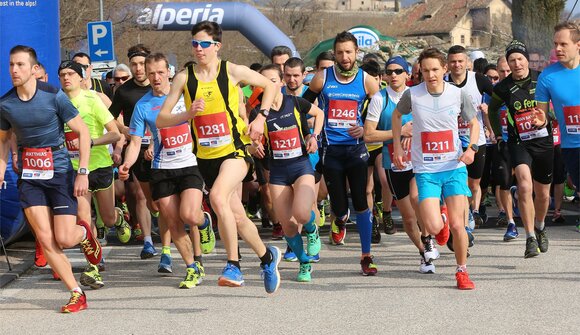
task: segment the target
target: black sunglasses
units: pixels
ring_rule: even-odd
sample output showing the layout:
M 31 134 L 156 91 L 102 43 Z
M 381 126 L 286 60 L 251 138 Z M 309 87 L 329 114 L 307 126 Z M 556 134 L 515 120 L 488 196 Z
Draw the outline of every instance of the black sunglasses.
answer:
M 385 70 L 386 75 L 392 75 L 394 72 L 396 75 L 400 75 L 404 72 L 406 72 L 402 69 L 398 69 L 392 70 L 389 69 Z
M 131 77 L 129 76 L 125 76 L 121 77 L 114 77 L 114 81 L 116 82 L 125 81 L 129 79 Z

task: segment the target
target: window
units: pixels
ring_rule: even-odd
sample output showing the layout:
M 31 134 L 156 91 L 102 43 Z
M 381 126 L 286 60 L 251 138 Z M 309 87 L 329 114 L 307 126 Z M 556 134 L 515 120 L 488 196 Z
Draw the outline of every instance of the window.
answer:
M 345 6 L 345 1 L 342 1 L 342 5 Z
M 464 44 L 465 44 L 465 35 L 461 35 L 460 40 L 461 38 L 461 42 L 459 43 Z

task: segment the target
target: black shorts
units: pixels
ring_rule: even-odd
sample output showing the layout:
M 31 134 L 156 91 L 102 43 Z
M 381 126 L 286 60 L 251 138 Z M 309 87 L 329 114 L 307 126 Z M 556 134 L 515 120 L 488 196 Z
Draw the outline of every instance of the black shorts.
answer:
M 467 165 L 468 177 L 472 179 L 480 179 L 482 178 L 485 166 L 485 162 L 486 150 L 485 146 L 480 146 L 478 152 L 474 154 L 474 159 L 473 164 Z M 463 148 L 464 152 L 467 148 Z
M 22 208 L 26 208 L 34 206 L 42 206 L 51 208 L 54 215 L 77 215 L 77 200 L 74 194 L 74 171 L 71 169 L 65 173 L 55 173 L 52 179 L 46 180 L 37 180 L 23 179 L 19 178 L 17 184 L 18 184 L 19 198 Z
M 309 159 L 306 155 L 295 159 L 279 162 L 270 162 L 270 178 L 269 183 L 273 185 L 291 186 L 299 178 L 304 175 L 315 175 Z
M 492 165 L 493 167 L 493 176 L 495 183 L 499 186 L 501 190 L 509 190 L 512 185 L 513 181 L 513 176 L 512 172 L 511 161 L 509 151 L 506 142 L 500 141 L 497 145 L 495 152 L 494 160 Z
M 182 193 L 185 189 L 197 189 L 201 191 L 203 189 L 204 183 L 200 172 L 197 166 L 191 166 L 193 167 L 188 167 L 176 169 L 152 169 L 150 182 L 151 186 L 152 199 L 155 201 L 169 196 Z
M 565 167 L 564 158 L 563 160 L 561 147 L 562 146 L 558 145 L 554 147 L 554 152 L 553 175 L 553 183 L 557 185 L 565 182 L 567 178 Z
M 147 147 L 141 147 L 138 157 L 135 163 L 132 167 L 132 171 L 138 181 L 143 182 L 151 182 L 151 163 L 153 162 L 144 159 L 144 153 L 147 149 Z
M 553 174 L 554 149 L 552 143 L 542 138 L 540 139 L 532 140 L 527 143 L 522 142 L 518 143 L 512 142 L 508 142 L 508 147 L 512 165 L 515 169 L 519 164 L 527 164 L 530 168 L 533 180 L 543 184 L 552 184 Z
M 410 194 L 410 188 L 409 184 L 414 177 L 414 174 L 412 170 L 405 171 L 399 172 L 395 172 L 390 169 L 384 169 L 387 177 L 388 184 L 394 199 L 397 200 L 402 200 Z
M 265 170 L 269 171 L 269 159 L 265 158 L 266 159 L 254 159 L 254 163 L 256 175 L 256 179 L 259 185 L 260 186 L 264 186 L 268 184 L 268 179 Z
M 376 160 L 378 156 L 382 153 L 382 147 L 380 147 L 374 150 L 370 151 L 369 152 L 369 158 L 367 162 L 368 166 L 370 167 L 375 166 Z
M 197 158 L 198 166 L 199 170 L 208 189 L 211 189 L 220 172 L 220 168 L 223 162 L 228 159 L 243 159 L 247 164 L 248 170 L 243 182 L 251 181 L 253 180 L 254 164 L 252 157 L 247 154 L 243 155 L 239 155 L 239 151 L 235 152 L 220 158 L 210 159 L 203 159 Z
M 89 176 L 89 192 L 96 192 L 108 189 L 113 184 L 114 176 L 113 167 L 105 167 L 103 168 L 99 168 L 93 171 L 90 171 Z M 76 171 L 75 176 L 76 178 Z

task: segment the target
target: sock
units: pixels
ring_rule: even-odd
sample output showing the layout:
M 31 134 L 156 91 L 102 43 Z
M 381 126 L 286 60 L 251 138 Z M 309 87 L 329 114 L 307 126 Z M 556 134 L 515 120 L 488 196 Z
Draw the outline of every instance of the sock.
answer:
M 543 219 L 541 222 L 535 221 L 535 228 L 539 231 L 543 231 L 545 227 L 545 224 Z
M 194 260 L 195 262 L 199 262 L 201 266 L 202 265 L 203 267 L 202 256 L 203 255 L 195 256 L 194 254 Z
M 153 245 L 152 237 L 149 235 L 150 236 L 145 236 L 144 239 L 144 243 L 147 243 L 148 242 Z
M 205 216 L 207 215 L 203 215 L 204 217 L 204 223 L 202 225 L 198 226 L 198 229 L 205 229 L 207 228 L 209 224 L 209 219 Z
M 511 219 L 509 219 L 508 222 L 511 223 L 515 224 L 515 222 L 513 218 Z
M 80 287 L 76 287 L 70 290 L 71 294 L 74 292 L 77 292 L 82 294 L 83 292 L 81 288 Z
M 83 230 L 83 235 L 81 241 L 82 241 L 86 240 L 87 236 L 87 231 L 85 227 L 84 226 L 80 226 Z
M 199 268 L 198 268 L 196 263 L 195 262 L 193 263 L 188 265 L 185 267 L 195 269 L 197 271 L 199 271 Z
M 171 254 L 171 247 L 169 246 L 162 246 L 162 254 L 172 255 Z
M 273 259 L 273 255 L 271 251 L 267 247 L 266 252 L 262 257 L 261 255 L 260 259 L 262 264 L 265 265 L 271 263 Z
M 425 236 L 421 236 L 421 240 L 423 244 L 428 244 L 430 242 L 431 238 L 431 236 L 429 235 Z
M 532 232 L 527 232 L 526 230 L 526 239 L 531 237 L 535 238 L 535 234 L 532 230 Z
M 228 260 L 227 263 L 232 265 L 236 267 L 240 270 L 241 270 L 240 262 L 238 261 Z
M 316 226 L 314 222 L 316 217 L 314 211 L 311 211 L 311 216 L 309 221 L 303 225 L 304 230 L 308 233 L 314 233 L 316 229 Z
M 356 214 L 356 223 L 361 243 L 362 254 L 369 254 L 371 249 L 372 224 L 371 211 L 368 209 L 363 212 Z
M 295 236 L 291 237 L 286 236 L 285 238 L 288 244 L 292 250 L 296 255 L 300 262 L 301 263 L 308 263 L 309 259 L 304 250 L 303 242 L 301 234 L 297 233 Z
M 456 268 L 456 272 L 467 272 L 467 270 L 466 265 L 460 265 L 458 264 Z

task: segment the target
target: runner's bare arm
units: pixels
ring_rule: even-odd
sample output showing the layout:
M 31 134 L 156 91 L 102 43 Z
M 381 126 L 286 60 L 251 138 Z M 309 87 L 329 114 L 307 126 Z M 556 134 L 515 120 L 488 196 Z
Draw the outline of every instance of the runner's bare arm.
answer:
M 378 130 L 377 128 L 378 122 L 366 120 L 364 124 L 364 139 L 366 143 L 382 142 L 393 139 L 393 134 L 392 130 Z
M 92 139 L 93 145 L 93 146 L 100 145 L 106 145 L 114 143 L 120 140 L 121 137 L 117 125 L 116 127 L 115 121 L 111 121 L 106 124 L 105 123 L 105 128 L 107 131 L 107 133 L 98 138 Z
M 180 124 L 192 118 L 192 116 L 189 111 L 177 114 L 171 114 L 171 112 L 179 100 L 179 99 L 183 93 L 183 89 L 185 85 L 187 78 L 185 70 L 180 72 L 175 76 L 169 93 L 161 108 L 161 110 L 156 121 L 156 126 L 159 128 L 164 128 Z
M 366 75 L 365 78 L 364 87 L 365 85 L 365 90 L 367 93 L 367 97 L 372 98 L 376 92 L 377 93 L 379 90 L 379 86 L 376 79 L 370 75 Z
M 123 181 L 128 179 L 129 175 L 129 169 L 133 166 L 137 159 L 141 146 L 142 139 L 140 136 L 132 135 L 131 140 L 127 146 L 125 153 L 124 162 L 119 168 L 119 179 Z
M 397 168 L 402 169 L 404 168 L 404 161 L 403 163 L 404 154 L 401 143 L 402 121 L 402 115 L 397 108 L 393 111 L 392 118 L 392 128 L 393 144 L 394 154 L 393 152 L 394 163 Z
M 15 173 L 19 174 L 18 165 L 18 152 L 17 139 L 16 134 L 12 133 L 12 134 L 10 138 L 10 149 L 12 157 L 12 168 Z
M 5 173 L 7 165 L 8 155 L 10 148 L 9 143 L 10 145 L 10 140 L 12 132 L 11 130 L 0 130 L 0 185 L 4 181 Z
M 79 114 L 75 117 L 66 123 L 71 130 L 79 135 L 79 168 L 88 168 L 90 155 L 90 134 L 88 128 Z

